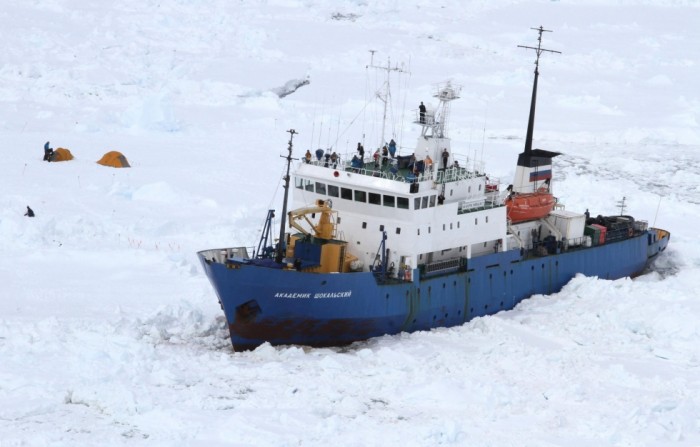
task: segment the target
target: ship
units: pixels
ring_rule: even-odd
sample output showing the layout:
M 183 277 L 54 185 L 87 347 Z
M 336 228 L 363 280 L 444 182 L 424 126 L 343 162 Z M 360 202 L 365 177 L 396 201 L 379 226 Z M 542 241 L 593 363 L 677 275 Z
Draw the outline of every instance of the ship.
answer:
M 380 336 L 462 325 L 475 318 L 509 310 L 532 295 L 556 293 L 578 274 L 612 280 L 640 275 L 668 245 L 671 233 L 628 215 L 606 216 L 570 211 L 553 194 L 552 160 L 561 153 L 532 148 L 532 142 L 540 55 L 547 50 L 541 47 L 543 28 L 539 27 L 538 45 L 532 48 L 537 54 L 525 149 L 518 157 L 515 178 L 507 189 L 484 172 L 483 166 L 453 151 L 447 125 L 451 103 L 458 99 L 462 89 L 448 81 L 434 86 L 435 108 L 415 110 L 414 124 L 421 129 L 411 153 L 382 151 L 378 156 L 341 156 L 318 149 L 296 160 L 293 156 L 295 130 L 289 130 L 280 229 L 275 228 L 275 210 L 268 211 L 257 245 L 209 249 L 197 253 L 223 310 L 234 350 L 249 350 L 264 345 L 342 346 Z

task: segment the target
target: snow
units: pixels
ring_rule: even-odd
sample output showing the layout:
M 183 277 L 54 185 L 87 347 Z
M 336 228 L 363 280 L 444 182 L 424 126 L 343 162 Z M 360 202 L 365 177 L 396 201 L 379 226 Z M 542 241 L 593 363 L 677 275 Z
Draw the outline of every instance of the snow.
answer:
M 350 0 L 186 1 L 123 0 L 90 4 L 76 0 L 8 2 L 0 13 L 3 59 L 0 68 L 0 128 L 4 144 L 0 166 L 0 446 L 112 445 L 275 446 L 309 445 L 636 446 L 700 446 L 700 247 L 695 228 L 700 216 L 700 71 L 700 7 L 692 0 L 605 1 L 354 1 Z M 382 337 L 335 350 L 263 346 L 251 352 L 233 353 L 218 302 L 195 257 L 196 250 L 255 243 L 268 208 L 280 208 L 282 163 L 291 127 L 297 130 L 295 155 L 309 147 L 330 146 L 349 153 L 365 133 L 366 148 L 378 141 L 380 113 L 372 108 L 362 113 L 375 73 L 365 69 L 375 49 L 374 63 L 402 63 L 411 71 L 396 78 L 391 132 L 406 152 L 419 130 L 409 122 L 419 101 L 429 101 L 433 86 L 448 79 L 464 86 L 461 99 L 453 104 L 450 129 L 454 149 L 483 158 L 490 173 L 509 184 L 522 146 L 531 91 L 533 53 L 516 47 L 536 44 L 534 26 L 554 30 L 544 35 L 543 46 L 563 53 L 542 55 L 534 146 L 565 153 L 555 160 L 556 192 L 570 209 L 602 214 L 618 212 L 617 202 L 626 196 L 626 212 L 672 232 L 671 243 L 647 276 L 611 281 L 577 276 L 560 293 L 528 299 L 512 311 L 472 321 L 460 327 Z M 44 141 L 71 150 L 76 159 L 61 163 L 41 162 Z M 94 163 L 110 150 L 122 151 L 133 167 L 117 170 Z M 37 217 L 22 216 L 29 204 Z

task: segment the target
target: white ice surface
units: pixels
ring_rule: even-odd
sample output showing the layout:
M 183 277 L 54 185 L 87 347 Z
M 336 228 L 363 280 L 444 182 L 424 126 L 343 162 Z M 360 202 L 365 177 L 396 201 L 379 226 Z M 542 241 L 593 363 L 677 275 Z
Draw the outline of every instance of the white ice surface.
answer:
M 7 1 L 0 12 L 0 155 L 0 446 L 148 445 L 203 446 L 700 446 L 700 240 L 697 235 L 700 216 L 700 6 L 693 0 L 557 1 L 274 0 L 262 1 L 121 0 L 91 3 L 78 0 Z M 376 63 L 402 63 L 411 72 L 397 77 L 389 131 L 408 152 L 419 130 L 410 123 L 419 101 L 430 101 L 433 84 L 449 79 L 464 86 L 461 100 L 453 103 L 450 130 L 455 150 L 484 158 L 488 172 L 510 184 L 527 125 L 534 54 L 516 45 L 535 45 L 537 25 L 555 31 L 544 35 L 543 46 L 563 53 L 542 55 L 534 146 L 564 153 L 555 160 L 555 191 L 569 209 L 610 215 L 625 195 L 629 213 L 672 232 L 671 244 L 648 276 L 614 281 L 577 277 L 558 294 L 532 297 L 512 311 L 474 320 L 460 327 L 374 339 L 339 350 L 263 346 L 252 352 L 233 353 L 215 295 L 196 260 L 196 250 L 255 243 L 268 208 L 281 206 L 282 159 L 291 127 L 298 131 L 296 152 L 319 146 L 350 152 L 365 133 L 366 148 L 379 142 L 379 110 L 363 108 L 376 76 L 365 68 L 374 49 Z M 47 139 L 53 147 L 69 147 L 76 159 L 62 164 L 40 161 Z M 108 150 L 123 151 L 133 168 L 111 169 L 94 163 Z M 283 99 L 274 90 L 300 78 L 311 82 Z M 22 216 L 28 204 L 37 214 L 33 219 Z

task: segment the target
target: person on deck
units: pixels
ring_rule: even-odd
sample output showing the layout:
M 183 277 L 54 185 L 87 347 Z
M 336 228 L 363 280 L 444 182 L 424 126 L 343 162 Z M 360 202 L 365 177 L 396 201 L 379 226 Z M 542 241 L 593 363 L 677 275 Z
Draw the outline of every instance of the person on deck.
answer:
M 430 172 L 432 171 L 432 165 L 433 163 L 431 158 L 428 154 L 424 160 L 424 164 L 427 171 Z
M 388 150 L 391 157 L 391 158 L 395 158 L 396 150 L 396 143 L 394 139 L 391 139 L 389 143 Z
M 383 168 L 387 165 L 388 159 L 389 154 L 388 149 L 386 145 L 384 145 L 382 149 L 382 168 Z
M 444 148 L 442 153 L 443 169 L 446 169 L 447 167 L 448 162 L 449 158 L 449 154 L 446 148 Z
M 35 214 L 32 209 L 28 206 L 27 205 L 27 210 L 24 216 L 31 217 L 35 217 Z
M 305 161 L 306 163 L 310 163 L 312 156 L 311 151 L 307 149 L 305 156 Z
M 356 172 L 362 167 L 362 163 L 358 156 L 357 155 L 353 155 L 353 157 L 351 161 L 351 165 L 354 171 Z
M 364 155 L 365 153 L 364 148 L 360 142 L 358 142 L 357 150 L 360 159 L 364 160 Z
M 333 152 L 331 156 L 331 160 L 334 170 L 337 166 L 338 156 L 336 152 Z
M 425 123 L 426 106 L 421 102 L 419 107 L 419 111 L 420 123 Z

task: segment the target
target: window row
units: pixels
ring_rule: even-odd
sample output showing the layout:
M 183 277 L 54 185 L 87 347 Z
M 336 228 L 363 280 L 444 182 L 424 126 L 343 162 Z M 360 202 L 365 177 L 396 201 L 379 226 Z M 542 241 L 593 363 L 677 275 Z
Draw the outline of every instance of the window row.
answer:
M 335 185 L 312 181 L 312 180 L 296 178 L 295 183 L 296 188 L 315 193 L 357 202 L 367 203 L 389 207 L 395 207 L 401 209 L 409 209 L 409 199 L 405 197 L 396 197 L 392 195 L 388 195 L 341 187 Z

